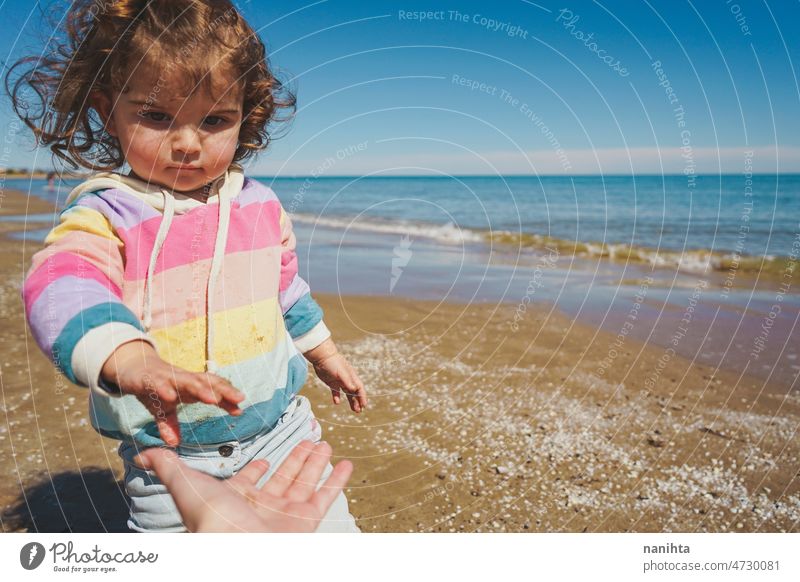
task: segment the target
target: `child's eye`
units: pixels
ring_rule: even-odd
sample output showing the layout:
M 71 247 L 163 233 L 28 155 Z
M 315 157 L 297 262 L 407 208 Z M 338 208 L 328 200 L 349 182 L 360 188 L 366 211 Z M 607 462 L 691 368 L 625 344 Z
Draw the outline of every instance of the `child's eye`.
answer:
M 166 121 L 170 118 L 167 114 L 159 112 L 150 111 L 143 113 L 143 117 L 151 121 L 158 122 L 162 122 Z
M 207 116 L 204 121 L 205 124 L 211 127 L 215 127 L 223 124 L 227 120 L 223 117 L 217 116 Z

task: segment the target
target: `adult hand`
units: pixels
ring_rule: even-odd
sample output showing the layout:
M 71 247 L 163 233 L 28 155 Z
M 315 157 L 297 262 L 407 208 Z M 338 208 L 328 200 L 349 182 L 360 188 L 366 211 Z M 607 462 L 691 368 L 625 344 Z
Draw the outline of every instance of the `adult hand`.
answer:
M 341 460 L 318 491 L 317 486 L 331 455 L 331 447 L 325 441 L 316 445 L 308 440 L 300 442 L 260 490 L 255 486 L 270 466 L 267 461 L 261 460 L 251 462 L 230 479 L 220 480 L 192 469 L 185 465 L 172 450 L 161 448 L 148 448 L 133 459 L 145 469 L 153 469 L 171 494 L 188 530 L 194 532 L 313 532 L 349 479 L 353 469 L 352 462 Z

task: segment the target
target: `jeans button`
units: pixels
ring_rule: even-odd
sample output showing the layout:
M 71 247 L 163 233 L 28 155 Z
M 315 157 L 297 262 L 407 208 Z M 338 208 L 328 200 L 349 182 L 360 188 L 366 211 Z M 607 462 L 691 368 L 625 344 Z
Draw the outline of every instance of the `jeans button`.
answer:
M 233 454 L 234 447 L 226 444 L 219 447 L 218 451 L 221 456 L 225 457 L 229 457 Z

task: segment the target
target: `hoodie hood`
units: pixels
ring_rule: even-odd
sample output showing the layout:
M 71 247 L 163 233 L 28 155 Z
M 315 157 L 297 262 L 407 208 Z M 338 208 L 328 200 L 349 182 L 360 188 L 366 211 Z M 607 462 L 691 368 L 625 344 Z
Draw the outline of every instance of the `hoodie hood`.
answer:
M 164 187 L 133 177 L 111 172 L 100 172 L 92 175 L 83 182 L 71 190 L 65 202 L 65 207 L 84 193 L 107 189 L 119 189 L 131 194 L 145 202 L 155 209 L 163 212 L 165 208 L 165 194 L 173 199 L 175 213 L 182 214 L 204 203 L 178 192 L 174 192 Z M 224 174 L 212 182 L 208 202 L 212 201 L 219 197 L 233 198 L 237 196 L 244 182 L 243 168 L 237 164 L 232 164 Z
M 85 193 L 108 189 L 117 189 L 133 195 L 162 213 L 161 219 L 149 261 L 144 283 L 144 302 L 142 308 L 143 317 L 142 321 L 145 331 L 149 332 L 152 322 L 152 281 L 157 260 L 172 223 L 175 214 L 182 214 L 201 205 L 218 202 L 218 219 L 216 237 L 206 289 L 206 316 L 207 324 L 206 353 L 206 368 L 208 372 L 217 373 L 218 367 L 214 359 L 214 327 L 212 299 L 221 267 L 227 242 L 231 202 L 240 192 L 244 182 L 244 175 L 241 167 L 233 163 L 224 174 L 212 182 L 208 199 L 205 203 L 158 185 L 149 183 L 134 177 L 108 172 L 95 174 L 73 189 L 67 197 L 65 205 L 69 205 L 81 195 Z

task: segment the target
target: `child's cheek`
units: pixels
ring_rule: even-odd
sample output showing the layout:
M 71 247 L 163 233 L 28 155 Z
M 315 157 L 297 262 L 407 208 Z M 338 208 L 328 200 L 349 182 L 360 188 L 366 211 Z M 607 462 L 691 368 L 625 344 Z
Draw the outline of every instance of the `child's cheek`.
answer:
M 218 136 L 210 143 L 205 144 L 205 148 L 204 154 L 206 154 L 207 159 L 212 160 L 215 166 L 219 166 L 225 169 L 233 159 L 237 145 L 238 132 L 227 132 Z
M 160 158 L 163 149 L 167 147 L 165 136 L 162 132 L 148 131 L 143 131 L 139 130 L 131 143 L 131 152 L 132 156 L 144 162 L 151 163 Z

